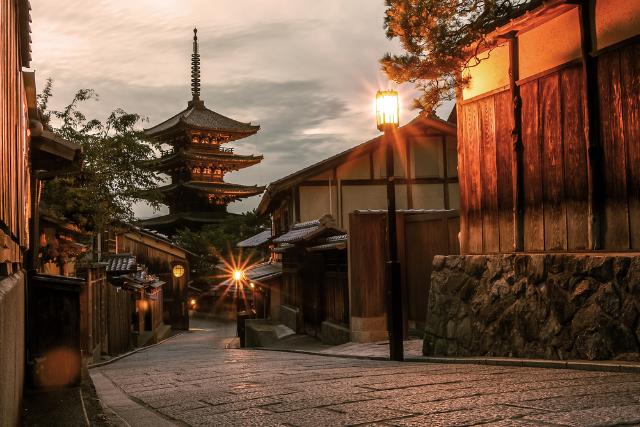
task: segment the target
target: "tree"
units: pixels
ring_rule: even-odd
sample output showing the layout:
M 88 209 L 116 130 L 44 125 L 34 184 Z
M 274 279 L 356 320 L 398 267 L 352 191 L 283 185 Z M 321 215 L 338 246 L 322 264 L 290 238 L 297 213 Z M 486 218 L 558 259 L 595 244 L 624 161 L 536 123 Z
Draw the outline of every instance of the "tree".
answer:
M 236 255 L 236 244 L 245 239 L 260 232 L 268 227 L 269 219 L 258 216 L 254 210 L 238 215 L 229 215 L 220 224 L 204 226 L 198 233 L 187 229 L 179 230 L 176 239 L 178 244 L 198 256 L 198 265 L 193 266 L 199 275 L 210 275 L 215 273 L 215 265 L 219 262 L 221 257 L 227 260 Z M 259 252 L 244 254 L 244 258 L 248 257 L 259 258 L 266 254 Z
M 382 69 L 390 79 L 399 83 L 412 82 L 422 91 L 420 98 L 415 100 L 415 107 L 430 112 L 444 100 L 455 99 L 455 88 L 469 83 L 459 72 L 464 66 L 475 66 L 489 54 L 478 55 L 477 53 L 491 47 L 491 42 L 487 40 L 486 35 L 510 18 L 535 5 L 541 3 L 541 0 L 386 0 L 386 9 L 384 26 L 388 39 L 398 38 L 405 52 L 400 55 L 386 54 L 381 60 Z
M 142 199 L 157 207 L 160 201 L 160 194 L 154 190 L 158 181 L 155 173 L 140 167 L 140 162 L 154 157 L 154 144 L 146 139 L 143 132 L 138 126 L 143 119 L 140 115 L 117 109 L 110 113 L 104 122 L 97 119 L 88 120 L 80 108 L 83 103 L 92 100 L 97 100 L 97 94 L 91 89 L 79 89 L 70 103 L 63 110 L 49 110 L 48 105 L 52 95 L 53 80 L 49 79 L 38 99 L 38 105 L 43 125 L 64 139 L 80 144 L 83 149 L 84 160 L 82 173 L 75 176 L 56 178 L 46 183 L 43 193 L 42 206 L 55 215 L 67 218 L 86 230 L 95 232 L 103 230 L 110 224 L 116 221 L 130 221 L 134 219 L 133 203 Z

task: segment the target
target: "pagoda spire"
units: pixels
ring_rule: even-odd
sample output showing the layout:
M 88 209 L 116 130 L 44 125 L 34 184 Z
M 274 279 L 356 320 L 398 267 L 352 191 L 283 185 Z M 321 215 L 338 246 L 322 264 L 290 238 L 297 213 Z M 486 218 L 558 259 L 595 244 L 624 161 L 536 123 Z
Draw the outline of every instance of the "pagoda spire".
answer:
M 194 28 L 193 46 L 193 50 L 191 62 L 191 81 L 192 101 L 199 101 L 200 91 L 200 57 L 198 47 L 197 28 Z

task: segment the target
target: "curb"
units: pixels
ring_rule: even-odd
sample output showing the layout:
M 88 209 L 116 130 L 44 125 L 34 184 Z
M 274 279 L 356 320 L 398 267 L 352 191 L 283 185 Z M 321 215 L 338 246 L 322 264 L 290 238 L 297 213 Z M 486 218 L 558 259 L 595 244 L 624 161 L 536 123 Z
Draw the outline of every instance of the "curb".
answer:
M 534 359 L 487 358 L 458 358 L 421 356 L 419 357 L 406 357 L 404 362 L 415 363 L 450 364 L 464 364 L 534 368 L 580 370 L 602 372 L 635 373 L 640 373 L 640 364 L 629 363 L 582 361 L 577 360 L 569 361 Z M 305 350 L 289 349 L 282 349 L 258 347 L 239 349 L 241 350 L 251 350 L 285 352 L 320 356 L 364 360 L 389 361 L 389 357 L 375 356 L 366 356 L 343 354 L 332 354 Z
M 184 334 L 189 331 L 180 331 L 175 334 L 160 341 L 156 343 L 142 347 L 137 348 L 128 352 L 114 357 L 108 360 L 87 365 L 87 369 L 98 368 L 115 362 L 139 352 L 159 345 L 174 338 Z

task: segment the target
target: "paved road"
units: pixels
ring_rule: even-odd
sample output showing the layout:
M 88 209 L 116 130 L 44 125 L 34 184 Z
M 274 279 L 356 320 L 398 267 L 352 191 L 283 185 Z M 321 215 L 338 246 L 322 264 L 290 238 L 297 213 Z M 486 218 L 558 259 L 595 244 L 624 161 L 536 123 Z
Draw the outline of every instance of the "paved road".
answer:
M 465 365 L 415 364 L 337 358 L 254 350 L 224 349 L 226 338 L 233 334 L 233 326 L 200 322 L 195 330 L 109 365 L 92 371 L 98 391 L 121 416 L 122 425 L 271 426 L 337 426 L 342 425 L 409 426 L 486 424 L 503 426 L 538 425 L 593 425 L 640 424 L 640 375 L 563 370 Z

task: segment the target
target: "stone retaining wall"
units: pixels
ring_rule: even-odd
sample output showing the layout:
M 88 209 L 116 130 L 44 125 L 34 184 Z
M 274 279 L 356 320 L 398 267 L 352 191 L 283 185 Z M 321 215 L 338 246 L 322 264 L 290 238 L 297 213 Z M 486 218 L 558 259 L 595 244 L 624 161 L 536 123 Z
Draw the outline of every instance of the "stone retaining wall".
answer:
M 640 360 L 640 255 L 619 256 L 572 254 L 441 256 L 434 257 L 423 351 L 426 356 L 505 356 L 556 359 L 607 359 Z

